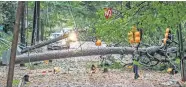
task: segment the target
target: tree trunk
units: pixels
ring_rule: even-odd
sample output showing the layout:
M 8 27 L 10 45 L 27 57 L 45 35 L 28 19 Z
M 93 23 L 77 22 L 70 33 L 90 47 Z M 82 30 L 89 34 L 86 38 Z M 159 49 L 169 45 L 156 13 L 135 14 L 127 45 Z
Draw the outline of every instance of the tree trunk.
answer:
M 25 13 L 23 12 L 21 16 L 21 33 L 20 38 L 21 44 L 25 45 Z M 21 9 L 25 11 L 25 4 L 24 7 Z
M 21 46 L 25 46 L 26 42 L 25 44 L 25 13 L 26 9 L 25 8 L 25 4 L 24 7 L 21 9 L 25 12 L 22 12 L 21 19 L 21 33 L 20 37 L 21 41 Z M 20 64 L 21 67 L 26 65 L 24 64 Z
M 35 41 L 36 31 L 36 15 L 37 11 L 36 13 L 37 2 L 35 0 L 35 4 L 33 18 L 33 29 L 32 34 L 31 45 L 35 45 Z
M 28 48 L 23 49 L 21 52 L 22 53 L 24 53 L 34 49 L 39 48 L 44 46 L 58 41 L 64 39 L 68 37 L 68 33 L 66 33 L 56 38 L 43 42 L 39 43 Z M 84 32 L 84 30 L 78 30 L 80 31 L 75 31 L 78 32 Z
M 100 47 L 99 49 L 95 48 L 92 49 L 88 48 L 90 49 L 85 48 L 78 50 L 72 49 L 68 50 L 64 50 L 50 51 L 43 53 L 33 53 L 28 56 L 27 54 L 18 55 L 16 61 L 17 64 L 22 63 L 32 62 L 45 60 L 56 59 L 72 57 L 85 56 L 98 55 L 115 54 L 133 54 L 135 50 L 134 48 L 128 47 Z M 150 46 L 152 47 L 144 48 L 139 48 L 138 50 L 139 52 L 143 52 L 147 51 L 150 54 L 154 54 L 155 52 L 160 54 L 161 56 L 161 52 L 159 52 L 159 49 L 163 47 L 161 46 Z M 172 47 L 167 49 L 168 52 L 176 51 L 177 49 L 177 47 Z M 2 61 L 0 64 L 2 65 Z
M 29 27 L 28 20 L 28 2 L 26 2 L 26 46 L 28 46 L 29 40 L 28 39 L 29 35 L 28 30 L 29 32 L 28 25 Z
M 42 42 L 44 39 L 44 25 L 42 19 L 41 21 L 41 38 L 40 38 Z
M 36 10 L 37 14 L 37 20 L 36 18 L 37 22 L 37 30 L 36 41 L 39 42 L 40 38 L 40 31 L 39 33 L 40 29 L 40 26 L 39 28 L 40 22 L 40 1 L 37 1 L 37 10 L 36 8 L 37 12 Z
M 90 49 L 89 47 L 89 49 L 85 48 L 77 50 L 76 49 L 64 50 L 50 51 L 43 53 L 35 53 L 31 54 L 28 56 L 27 54 L 19 55 L 17 57 L 16 62 L 17 64 L 22 63 L 32 62 L 39 61 L 55 59 L 66 58 L 74 57 L 85 56 L 98 55 L 115 54 L 133 54 L 135 50 L 135 48 L 127 47 L 101 47 L 98 49 L 99 48 L 94 48 Z M 145 52 L 143 51 L 148 51 L 149 54 L 154 54 L 152 53 L 158 52 L 159 49 L 163 47 L 161 46 L 151 46 L 153 47 L 143 48 L 139 48 L 138 51 L 143 52 L 141 51 Z M 174 47 L 167 49 L 171 51 L 172 50 L 176 50 L 178 49 Z
M 44 46 L 55 42 L 66 38 L 68 37 L 68 34 L 64 34 L 64 35 L 58 37 L 54 39 L 43 42 L 40 43 L 32 46 L 28 48 L 23 49 L 21 52 L 22 53 L 24 53 L 34 49 L 39 48 Z
M 11 52 L 10 59 L 9 68 L 7 80 L 7 86 L 5 87 L 12 87 L 14 72 L 14 68 L 16 57 L 16 52 L 18 40 L 19 32 L 20 20 L 22 12 L 24 12 L 24 10 L 22 9 L 24 6 L 24 2 L 20 1 L 22 2 L 18 2 L 18 6 L 16 15 L 16 19 L 14 27 L 14 34 L 12 43 Z
M 134 48 L 126 47 L 100 47 L 99 49 L 95 48 L 93 49 L 89 49 L 71 50 L 67 51 L 69 50 L 64 51 L 66 50 L 60 51 L 62 50 L 58 51 L 50 51 L 43 53 L 37 53 L 31 54 L 28 56 L 27 54 L 19 55 L 17 57 L 16 62 L 17 64 L 22 63 L 32 62 L 39 61 L 54 59 L 66 58 L 71 57 L 85 56 L 98 55 L 113 54 L 131 54 L 133 53 L 135 49 Z M 141 50 L 145 50 L 143 49 L 138 49 Z
M 26 54 L 21 55 L 17 56 L 17 57 L 16 63 L 21 63 L 32 62 L 46 60 L 54 59 L 67 58 L 72 57 L 85 56 L 98 55 L 115 54 L 134 54 L 132 53 L 136 50 L 134 48 L 128 47 L 100 47 L 98 50 L 97 48 L 89 49 L 85 48 L 77 50 L 72 49 L 68 50 L 49 51 L 44 53 L 38 53 L 30 54 L 29 56 Z M 138 51 L 148 51 L 149 54 L 152 54 L 156 52 L 161 48 L 163 47 L 161 46 L 151 46 L 153 47 L 143 48 L 139 48 Z M 170 48 L 169 50 L 173 49 L 176 50 L 175 48 Z

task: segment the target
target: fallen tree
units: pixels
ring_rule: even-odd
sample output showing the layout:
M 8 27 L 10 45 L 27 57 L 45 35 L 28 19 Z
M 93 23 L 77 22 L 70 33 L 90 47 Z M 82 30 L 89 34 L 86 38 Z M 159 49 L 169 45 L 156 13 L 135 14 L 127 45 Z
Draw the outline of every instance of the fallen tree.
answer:
M 40 61 L 52 59 L 68 58 L 71 57 L 85 56 L 98 55 L 114 54 L 132 54 L 135 50 L 134 48 L 128 47 L 100 47 L 98 50 L 98 48 L 77 50 L 73 50 L 67 51 L 69 50 L 63 51 L 59 50 L 55 51 L 50 51 L 43 53 L 37 53 L 31 54 L 28 56 L 27 54 L 19 55 L 15 58 L 17 58 L 16 60 L 16 64 L 23 63 L 31 62 Z M 139 50 L 143 50 L 145 49 L 141 49 Z
M 68 32 L 64 33 L 64 34 L 59 36 L 59 37 L 46 41 L 44 41 L 35 45 L 34 45 L 30 47 L 28 47 L 22 50 L 21 53 L 26 53 L 27 52 L 35 49 L 38 48 L 45 46 L 58 41 L 63 39 L 68 38 L 68 37 L 71 32 Z M 87 30 L 79 30 L 74 32 L 76 32 L 76 33 L 80 32 L 84 32 Z
M 27 54 L 19 55 L 18 55 L 16 60 L 16 64 L 23 63 L 39 61 L 54 59 L 67 58 L 74 57 L 85 56 L 98 55 L 115 54 L 133 54 L 135 50 L 135 48 L 127 47 L 100 47 L 99 49 L 97 48 L 87 49 L 71 50 L 64 50 L 50 51 L 43 53 L 35 53 L 31 54 L 28 56 Z M 145 52 L 152 53 L 156 53 L 160 52 L 159 50 L 163 47 L 161 46 L 152 46 L 154 47 L 140 48 L 139 47 L 138 52 Z M 176 48 L 174 47 L 170 48 L 168 49 L 170 50 L 174 50 L 175 52 Z M 175 53 L 173 52 L 168 52 L 171 53 Z M 160 55 L 162 54 L 161 52 Z
M 50 40 L 46 41 L 40 43 L 27 48 L 23 49 L 21 52 L 21 53 L 25 53 L 31 50 L 35 50 L 33 49 L 39 48 L 44 46 L 55 42 L 66 38 L 68 37 L 68 34 L 64 34 L 64 35 L 58 37 Z
M 115 54 L 136 54 L 135 50 L 137 49 L 130 47 L 99 47 L 99 49 L 97 48 L 84 48 L 77 50 L 78 49 L 62 50 L 49 51 L 42 53 L 33 53 L 29 54 L 29 57 L 27 53 L 21 55 L 17 55 L 15 62 L 16 64 L 32 62 L 47 60 L 55 59 L 66 58 L 74 57 L 85 56 L 98 55 Z M 138 53 L 142 52 L 146 54 L 143 55 L 148 55 L 145 52 L 147 52 L 151 54 L 157 53 L 161 55 L 163 51 L 160 51 L 160 49 L 164 46 L 149 46 L 151 47 L 143 48 L 139 48 L 137 53 Z M 175 47 L 170 47 L 172 48 L 168 48 L 167 51 L 173 51 L 171 52 L 167 52 L 170 53 L 175 53 L 176 50 L 177 52 L 177 48 Z

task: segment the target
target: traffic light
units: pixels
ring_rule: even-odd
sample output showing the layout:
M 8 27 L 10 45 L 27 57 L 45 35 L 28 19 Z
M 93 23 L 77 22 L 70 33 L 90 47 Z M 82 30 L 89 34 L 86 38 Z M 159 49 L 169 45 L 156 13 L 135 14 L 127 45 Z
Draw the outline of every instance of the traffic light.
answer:
M 140 43 L 140 33 L 141 32 L 137 31 L 135 33 L 135 41 L 136 43 Z
M 166 30 L 165 37 L 166 39 L 170 39 L 170 33 L 171 35 L 170 30 L 168 27 Z
M 167 28 L 165 33 L 165 37 L 163 41 L 164 44 L 167 44 L 167 40 L 172 40 L 172 37 L 171 32 L 169 28 Z
M 128 36 L 130 44 L 136 43 L 140 43 L 141 39 L 140 37 L 141 37 L 140 33 L 134 25 L 132 28 L 132 29 L 128 34 Z
M 170 29 L 168 27 L 166 30 L 166 33 L 170 33 Z
M 134 41 L 133 32 L 130 31 L 128 34 L 129 43 L 132 44 L 136 41 Z

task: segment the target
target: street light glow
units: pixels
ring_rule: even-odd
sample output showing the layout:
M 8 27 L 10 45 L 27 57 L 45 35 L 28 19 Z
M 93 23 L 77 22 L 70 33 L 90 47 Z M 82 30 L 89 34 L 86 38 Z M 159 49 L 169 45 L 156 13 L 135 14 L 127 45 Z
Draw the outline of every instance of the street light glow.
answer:
M 73 30 L 69 35 L 68 39 L 71 41 L 77 41 L 77 35 Z

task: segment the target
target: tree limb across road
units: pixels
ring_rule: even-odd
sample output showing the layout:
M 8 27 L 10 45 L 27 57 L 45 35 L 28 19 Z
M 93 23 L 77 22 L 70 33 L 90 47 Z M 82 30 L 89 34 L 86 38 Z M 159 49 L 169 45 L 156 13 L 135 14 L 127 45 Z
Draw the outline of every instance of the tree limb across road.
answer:
M 43 53 L 35 53 L 31 54 L 28 56 L 27 54 L 19 55 L 18 55 L 16 60 L 16 64 L 23 63 L 39 61 L 47 60 L 51 59 L 55 59 L 66 58 L 74 57 L 85 56 L 98 55 L 115 54 L 133 54 L 135 50 L 135 48 L 129 47 L 102 47 L 98 48 L 90 48 L 75 50 L 64 50 L 50 51 Z M 140 48 L 139 47 L 138 51 L 149 51 L 150 53 L 154 53 L 158 51 L 161 47 L 162 46 L 152 46 L 154 47 Z
M 69 58 L 73 57 L 86 56 L 98 55 L 115 54 L 133 54 L 136 49 L 131 47 L 98 47 L 100 48 L 94 47 L 88 47 L 81 49 L 77 49 L 61 50 L 47 51 L 43 53 L 33 53 L 29 54 L 29 57 L 26 53 L 21 55 L 17 55 L 15 62 L 16 64 L 32 62 L 47 60 L 54 59 Z M 160 46 L 149 46 L 151 47 L 143 48 L 139 48 L 138 51 L 141 52 L 155 53 L 156 52 L 162 47 Z M 175 50 L 178 48 L 174 47 L 173 48 L 169 48 L 169 50 Z
M 37 44 L 30 47 L 28 47 L 22 50 L 21 53 L 25 53 L 29 51 L 34 50 L 34 49 L 42 47 L 47 45 L 58 41 L 63 39 L 68 38 L 69 34 L 70 33 L 66 33 L 58 37 L 47 41 L 43 41 L 43 42 Z M 74 32 L 76 32 L 76 33 L 80 32 L 84 32 L 87 30 L 79 30 Z
M 33 62 L 37 61 L 41 61 L 45 60 L 54 59 L 66 58 L 73 57 L 84 56 L 99 55 L 114 54 L 132 54 L 135 50 L 134 48 L 128 47 L 100 47 L 99 49 L 97 48 L 85 49 L 73 50 L 67 51 L 69 50 L 64 51 L 66 50 L 49 51 L 44 53 L 35 53 L 31 54 L 28 56 L 27 54 L 19 55 L 18 55 L 16 60 L 16 64 L 23 63 Z

